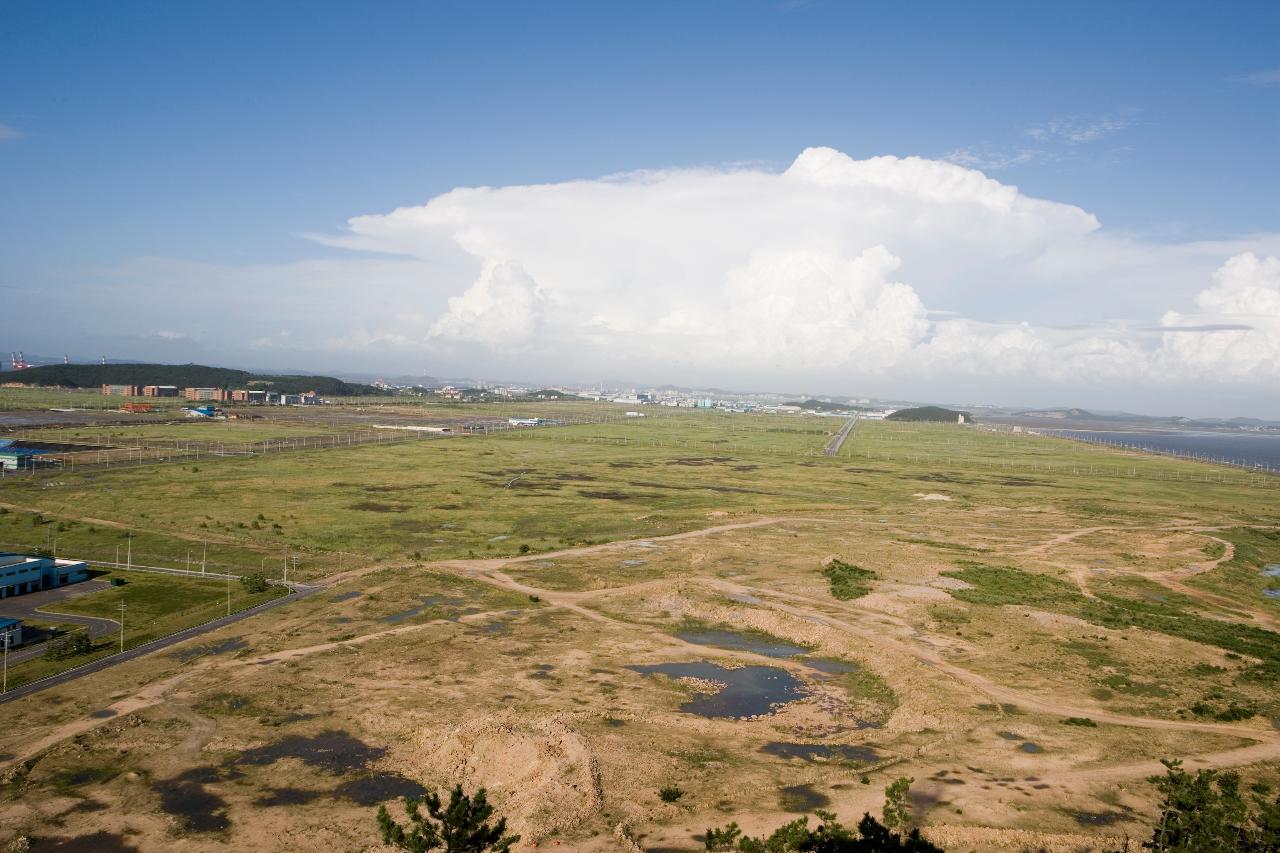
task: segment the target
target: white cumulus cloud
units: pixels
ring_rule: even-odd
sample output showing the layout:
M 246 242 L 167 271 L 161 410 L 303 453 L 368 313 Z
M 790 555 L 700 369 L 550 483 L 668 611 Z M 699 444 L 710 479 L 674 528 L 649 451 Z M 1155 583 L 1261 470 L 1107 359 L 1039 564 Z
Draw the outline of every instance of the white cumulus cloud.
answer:
M 1147 244 L 1104 231 L 1095 217 L 1076 206 L 1036 198 L 954 162 L 884 156 L 858 160 L 830 148 L 811 148 L 780 173 L 746 168 L 649 171 L 547 185 L 456 189 L 418 206 L 351 220 L 347 233 L 315 238 L 345 248 L 409 255 L 422 263 L 421 310 L 421 347 L 443 353 L 459 346 L 550 368 L 591 366 L 655 380 L 682 370 L 703 377 L 792 377 L 854 382 L 869 376 L 1013 377 L 1067 387 L 1142 381 L 1167 383 L 1215 373 L 1219 378 L 1249 380 L 1265 375 L 1276 340 L 1272 260 L 1259 260 L 1244 247 L 1277 245 L 1273 235 L 1248 241 L 1179 245 Z M 1118 130 L 1128 118 L 1051 122 L 1038 132 L 1083 141 Z M 1155 328 L 1203 329 L 1195 333 L 1149 334 Z
M 1186 388 L 1207 378 L 1243 389 L 1270 390 L 1280 368 L 1280 235 L 1267 233 L 1211 242 L 1155 243 L 1109 230 L 1079 206 L 1035 198 L 960 163 L 914 157 L 854 158 L 830 148 L 810 148 L 781 172 L 756 165 L 646 171 L 540 185 L 457 188 L 410 207 L 351 219 L 342 231 L 310 238 L 352 252 L 345 258 L 237 267 L 143 258 L 63 289 L 69 304 L 139 305 L 164 304 L 170 312 L 190 309 L 204 292 L 217 292 L 245 313 L 223 327 L 226 341 L 308 364 L 327 351 L 342 364 L 389 369 L 406 362 L 437 374 L 588 381 L 605 378 L 909 395 L 917 388 L 966 389 L 968 395 L 1004 398 L 1028 389 L 1058 399 L 1125 399 L 1130 388 L 1165 389 L 1172 410 Z M 1121 119 L 1047 125 L 1042 133 L 1083 140 L 1115 131 Z

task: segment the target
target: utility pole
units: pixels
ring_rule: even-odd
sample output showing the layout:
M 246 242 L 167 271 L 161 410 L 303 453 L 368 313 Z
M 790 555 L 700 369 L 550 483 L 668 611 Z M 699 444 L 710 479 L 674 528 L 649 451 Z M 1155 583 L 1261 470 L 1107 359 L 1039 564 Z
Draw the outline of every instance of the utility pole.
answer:
M 0 688 L 0 692 L 7 692 L 7 665 L 11 633 L 6 631 L 3 638 L 4 649 L 3 652 L 3 682 Z
M 202 575 L 206 572 L 207 554 L 207 542 L 202 542 L 203 552 L 202 551 L 201 570 Z
M 123 653 L 125 640 L 125 615 L 126 605 L 122 597 L 119 607 L 120 607 L 120 652 Z
M 132 565 L 131 556 L 131 547 L 132 535 L 131 531 L 128 532 L 127 547 L 127 564 L 130 569 Z
M 231 616 L 231 577 L 229 572 L 226 577 L 227 581 L 227 585 L 226 589 L 227 595 L 227 616 Z

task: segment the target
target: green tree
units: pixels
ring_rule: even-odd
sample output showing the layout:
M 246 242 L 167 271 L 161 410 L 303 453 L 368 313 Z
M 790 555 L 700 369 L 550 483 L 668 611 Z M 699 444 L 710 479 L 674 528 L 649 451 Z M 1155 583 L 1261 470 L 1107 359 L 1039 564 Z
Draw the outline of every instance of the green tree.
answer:
M 493 807 L 487 803 L 485 789 L 479 789 L 473 797 L 464 794 L 461 785 L 456 785 L 444 806 L 435 791 L 429 791 L 421 798 L 405 797 L 405 806 L 409 821 L 405 828 L 393 819 L 384 805 L 379 808 L 377 818 L 384 843 L 412 853 L 421 853 L 441 849 L 447 853 L 506 853 L 520 839 L 519 835 L 506 835 L 506 819 L 501 817 L 491 824 Z M 425 805 L 426 815 L 420 810 Z
M 865 813 L 855 830 L 844 827 L 832 812 L 818 810 L 816 814 L 820 821 L 817 827 L 810 828 L 807 816 L 782 825 L 766 838 L 744 836 L 735 822 L 723 828 L 707 830 L 703 840 L 707 851 L 738 851 L 742 853 L 789 853 L 793 851 L 812 851 L 816 853 L 943 853 L 942 849 L 921 838 L 918 829 L 904 836 L 894 832 Z
M 905 829 L 911 823 L 911 811 L 908 798 L 910 786 L 914 780 L 910 777 L 900 777 L 891 783 L 885 790 L 885 801 L 882 813 L 884 826 L 891 830 Z
M 44 657 L 49 660 L 63 660 L 90 653 L 91 643 L 87 633 L 83 631 L 75 631 L 49 640 L 45 646 Z
M 252 594 L 265 592 L 268 585 L 266 578 L 261 573 L 252 573 L 241 576 L 240 581 L 246 592 Z
M 1264 785 L 1255 785 L 1247 798 L 1241 791 L 1238 773 L 1199 769 L 1194 775 L 1182 769 L 1179 760 L 1162 760 L 1167 769 L 1165 777 L 1156 776 L 1149 779 L 1163 795 L 1161 813 L 1150 839 L 1142 845 L 1144 849 L 1166 853 L 1198 853 L 1203 850 L 1218 853 L 1257 853 L 1280 850 L 1280 796 L 1268 800 L 1270 789 Z

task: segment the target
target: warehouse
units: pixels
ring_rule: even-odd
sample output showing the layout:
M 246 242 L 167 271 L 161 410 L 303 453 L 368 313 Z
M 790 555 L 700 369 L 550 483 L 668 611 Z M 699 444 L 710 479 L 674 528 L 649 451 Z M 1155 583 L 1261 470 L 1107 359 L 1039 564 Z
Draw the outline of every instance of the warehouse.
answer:
M 0 647 L 7 649 L 16 648 L 21 645 L 23 641 L 22 632 L 22 624 L 21 620 L 4 617 L 0 617 Z
M 88 579 L 87 565 L 80 561 L 7 553 L 0 553 L 0 599 L 45 589 L 50 589 L 83 581 Z

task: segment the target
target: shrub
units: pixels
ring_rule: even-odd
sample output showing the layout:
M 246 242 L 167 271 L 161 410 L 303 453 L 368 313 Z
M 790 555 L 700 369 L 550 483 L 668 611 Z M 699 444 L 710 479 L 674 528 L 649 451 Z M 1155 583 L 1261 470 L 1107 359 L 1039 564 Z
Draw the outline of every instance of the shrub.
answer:
M 260 573 L 253 573 L 244 575 L 239 580 L 247 593 L 253 594 L 265 592 L 268 587 L 268 583 L 265 577 Z
M 868 582 L 877 578 L 875 572 L 836 559 L 831 561 L 823 570 L 830 583 L 830 590 L 833 597 L 839 600 L 850 600 L 862 597 L 869 593 L 871 588 Z
M 1077 726 L 1082 727 L 1097 728 L 1097 723 L 1090 718 L 1080 717 L 1067 717 L 1060 722 L 1065 725 Z
M 659 798 L 665 803 L 674 803 L 683 797 L 685 792 L 677 786 L 672 785 L 662 787 L 659 791 Z

